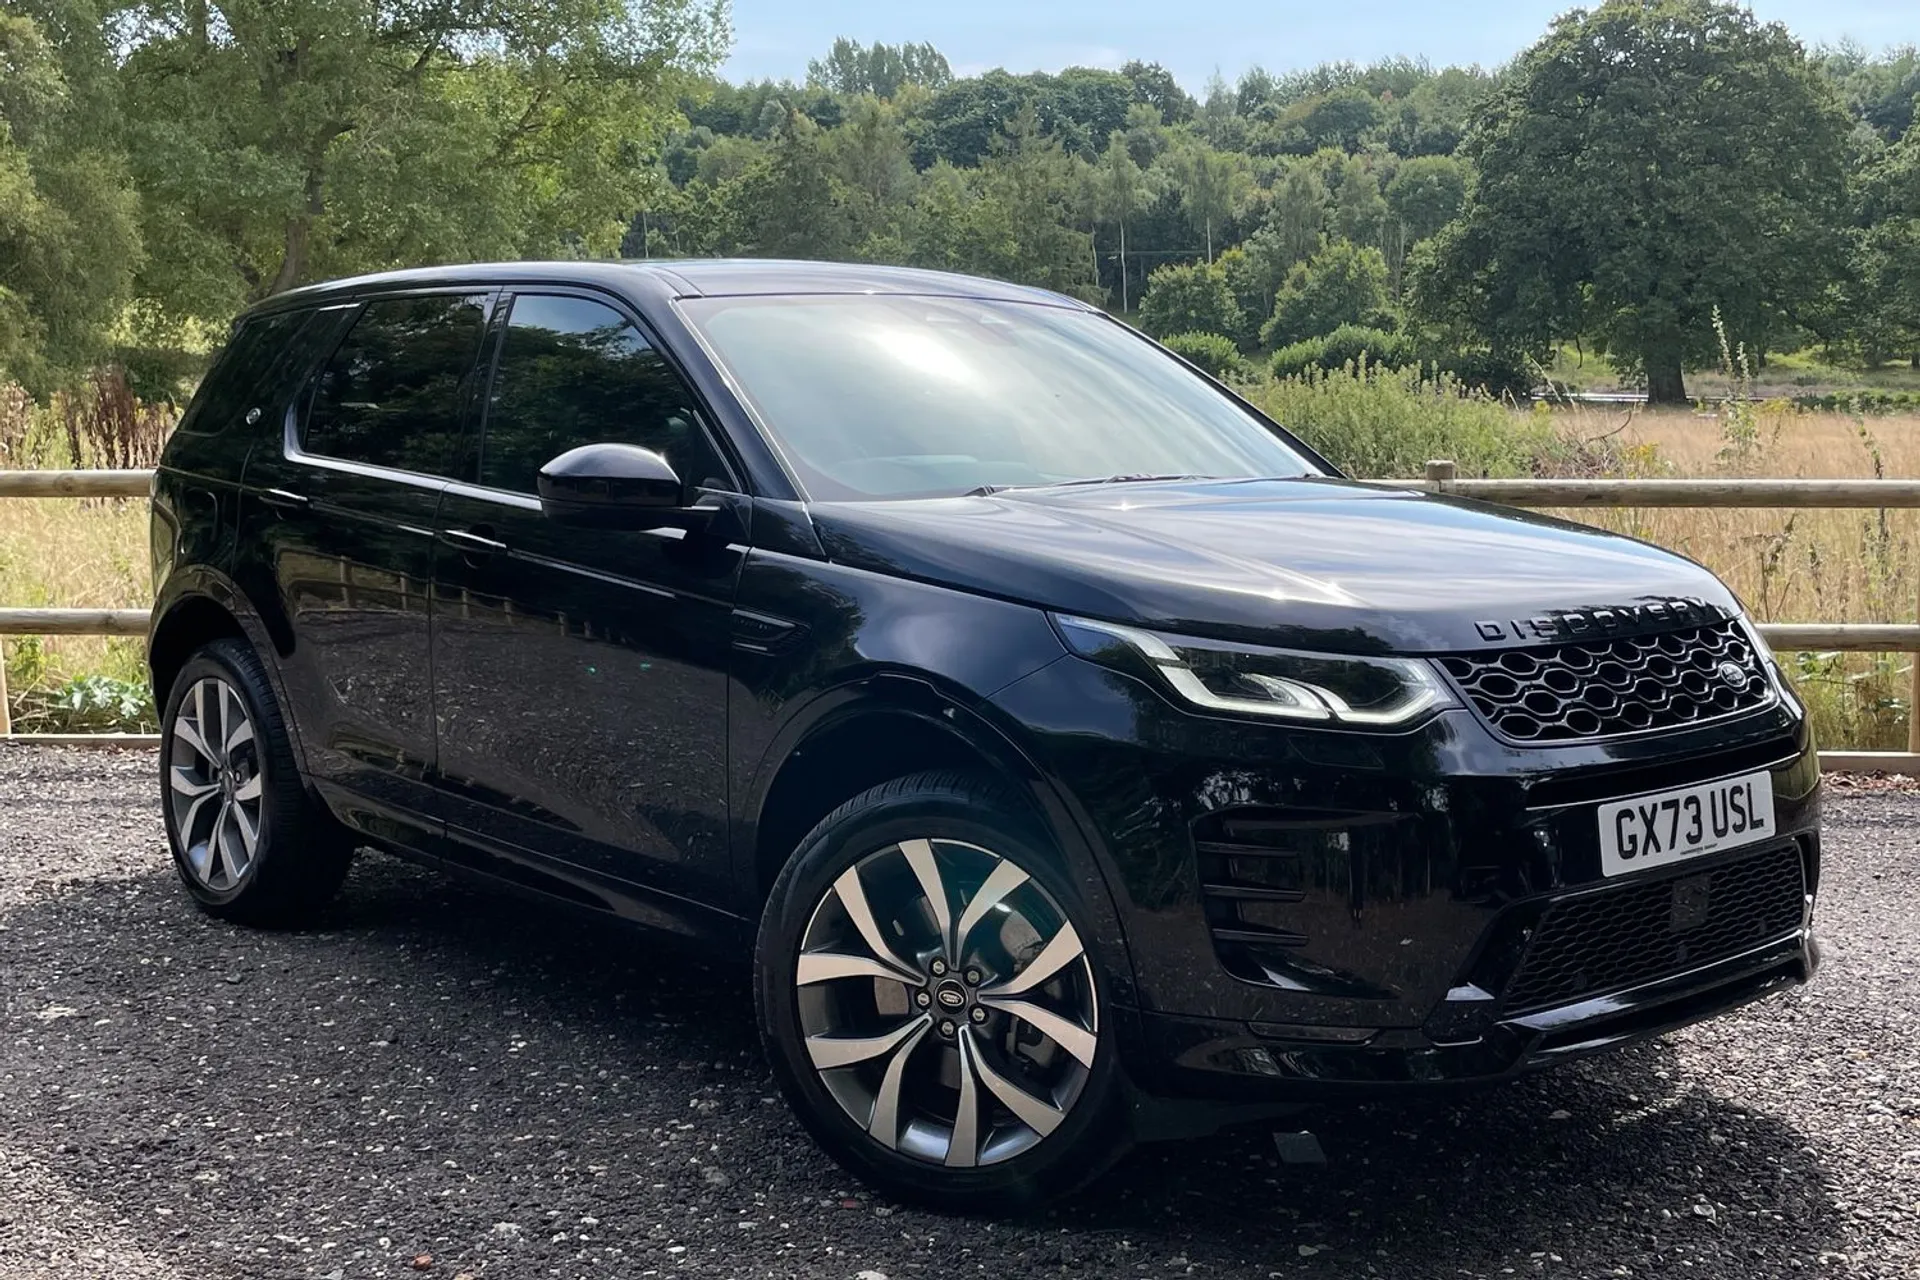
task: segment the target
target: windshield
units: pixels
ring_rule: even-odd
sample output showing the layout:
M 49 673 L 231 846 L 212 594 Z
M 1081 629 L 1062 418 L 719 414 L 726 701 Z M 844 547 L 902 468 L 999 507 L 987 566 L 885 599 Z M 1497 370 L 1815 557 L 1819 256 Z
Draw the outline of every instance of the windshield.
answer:
M 934 496 L 1094 479 L 1187 476 L 1244 478 L 1313 475 L 1314 469 L 1264 423 L 1180 363 L 1102 315 L 1056 306 L 939 297 L 857 296 L 691 298 L 682 304 L 816 500 Z

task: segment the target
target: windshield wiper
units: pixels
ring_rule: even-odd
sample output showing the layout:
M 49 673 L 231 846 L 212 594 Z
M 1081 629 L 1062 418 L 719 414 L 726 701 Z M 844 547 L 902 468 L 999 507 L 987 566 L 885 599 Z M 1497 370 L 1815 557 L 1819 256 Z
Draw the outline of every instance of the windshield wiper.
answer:
M 1064 481 L 1017 485 L 983 485 L 969 491 L 965 496 L 984 496 L 1015 489 L 1030 489 L 1100 485 L 1121 483 L 1186 481 L 1216 479 L 1212 476 L 1195 474 L 1160 474 L 1132 473 L 1097 477 L 1090 477 Z

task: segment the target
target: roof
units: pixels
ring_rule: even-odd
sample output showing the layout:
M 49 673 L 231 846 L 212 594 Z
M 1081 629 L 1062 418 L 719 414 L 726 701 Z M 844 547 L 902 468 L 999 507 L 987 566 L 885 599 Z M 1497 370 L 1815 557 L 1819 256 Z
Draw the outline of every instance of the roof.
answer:
M 485 263 L 389 271 L 306 286 L 267 300 L 262 307 L 312 303 L 368 291 L 485 281 L 512 284 L 565 282 L 599 284 L 621 291 L 642 275 L 662 291 L 681 297 L 710 296 L 886 293 L 980 298 L 1084 306 L 1055 292 L 983 278 L 930 270 L 875 265 L 768 259 L 680 259 L 676 260 L 592 260 Z

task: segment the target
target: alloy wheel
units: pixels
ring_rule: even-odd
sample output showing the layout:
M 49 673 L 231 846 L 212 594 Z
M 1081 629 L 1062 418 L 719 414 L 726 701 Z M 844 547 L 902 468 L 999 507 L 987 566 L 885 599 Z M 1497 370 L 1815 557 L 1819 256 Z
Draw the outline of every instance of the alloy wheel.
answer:
M 238 691 L 219 677 L 207 676 L 193 683 L 179 703 L 169 732 L 172 739 L 168 773 L 168 799 L 176 837 L 194 877 L 209 890 L 223 894 L 236 888 L 253 865 L 261 836 L 263 793 L 255 726 Z
M 925 1162 L 958 1170 L 999 1163 L 1031 1149 L 1060 1126 L 1084 1090 L 1098 1050 L 1098 999 L 1089 960 L 1071 921 L 1054 897 L 1013 861 L 975 845 L 946 839 L 911 839 L 877 851 L 842 872 L 817 904 L 803 936 L 794 979 L 805 1048 L 822 1083 L 854 1122 L 880 1145 Z

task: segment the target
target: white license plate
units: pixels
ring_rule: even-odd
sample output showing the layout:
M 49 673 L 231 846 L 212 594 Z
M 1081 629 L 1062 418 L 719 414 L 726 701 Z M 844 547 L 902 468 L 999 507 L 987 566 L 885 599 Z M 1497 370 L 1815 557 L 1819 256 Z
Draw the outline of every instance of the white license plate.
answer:
M 1597 811 L 1603 875 L 1622 875 L 1768 839 L 1775 833 L 1775 820 L 1770 773 L 1757 773 L 1601 805 Z

